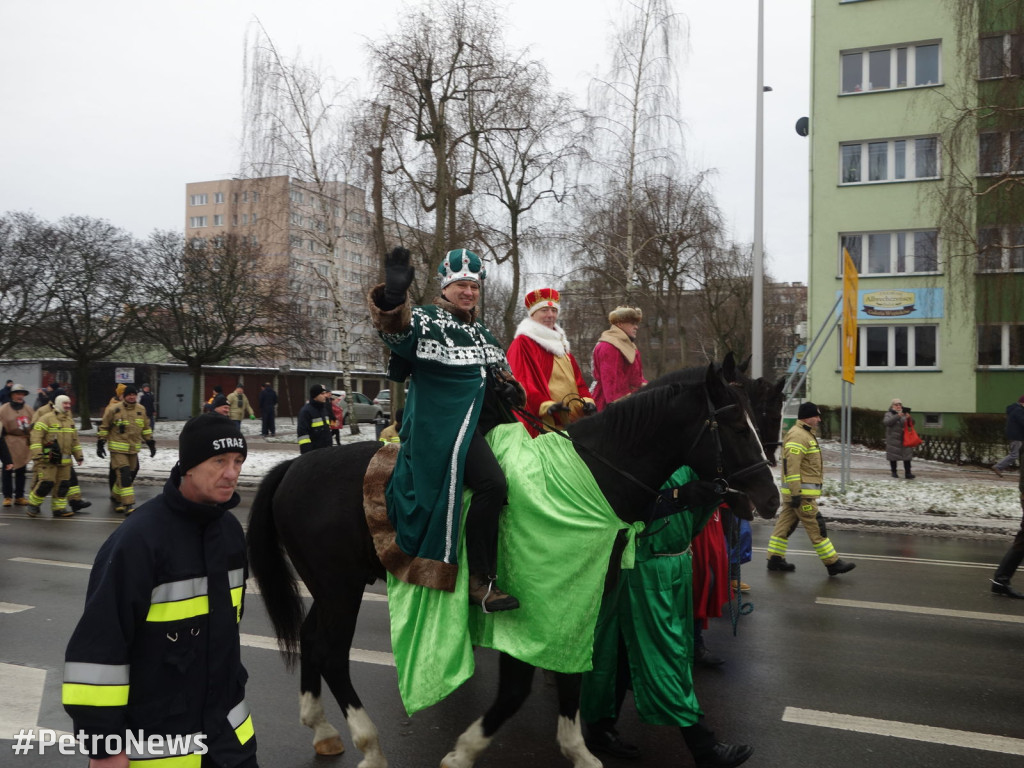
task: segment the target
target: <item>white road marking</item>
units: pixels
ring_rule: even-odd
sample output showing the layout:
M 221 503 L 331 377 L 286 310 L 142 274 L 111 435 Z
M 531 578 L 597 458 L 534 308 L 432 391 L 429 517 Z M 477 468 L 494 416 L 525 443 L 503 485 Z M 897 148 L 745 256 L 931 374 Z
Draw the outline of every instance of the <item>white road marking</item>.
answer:
M 352 648 L 349 655 L 350 661 L 364 663 L 395 667 L 394 655 L 389 652 L 373 651 Z M 243 646 L 267 650 L 279 651 L 277 638 L 240 633 L 240 641 Z
M 4 602 L 0 602 L 0 613 L 16 613 L 31 609 L 33 606 Z
M 15 739 L 19 731 L 38 727 L 38 718 L 46 677 L 46 670 L 6 663 L 0 663 L 0 689 L 9 692 L 17 692 L 17 695 L 6 695 L 0 698 L 0 739 Z
M 91 570 L 93 564 L 25 557 L 13 557 L 9 561 L 31 564 L 73 568 Z M 376 593 L 364 592 L 363 600 L 369 602 L 387 602 L 387 596 Z M 247 593 L 255 595 L 261 594 L 254 579 L 250 578 L 245 585 Z M 305 585 L 300 583 L 299 588 L 300 596 L 308 598 L 312 597 Z
M 787 722 L 899 738 L 1013 755 L 1024 755 L 1024 739 L 914 724 L 790 707 L 786 707 L 781 720 Z
M 922 606 L 917 606 L 818 597 L 815 602 L 820 605 L 828 605 L 840 607 L 876 610 L 974 620 L 1024 624 L 1024 616 L 968 611 L 962 611 Z
M 971 568 L 991 570 L 996 566 L 992 563 L 979 563 L 967 561 L 956 561 L 940 559 L 917 558 L 900 556 L 864 554 L 844 551 L 843 556 L 853 560 L 860 560 L 890 562 L 896 562 L 904 564 L 935 565 L 962 568 Z M 817 554 L 810 550 L 801 550 L 791 548 L 787 550 L 786 556 L 806 556 L 818 559 Z M 767 547 L 753 547 L 754 552 L 767 553 Z

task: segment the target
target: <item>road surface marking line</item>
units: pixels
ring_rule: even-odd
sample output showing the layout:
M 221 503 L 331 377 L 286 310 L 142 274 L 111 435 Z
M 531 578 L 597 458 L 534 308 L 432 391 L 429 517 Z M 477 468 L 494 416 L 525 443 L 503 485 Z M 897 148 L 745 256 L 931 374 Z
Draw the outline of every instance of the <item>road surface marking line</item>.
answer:
M 31 609 L 34 606 L 4 602 L 0 602 L 0 613 L 16 613 Z
M 394 655 L 389 652 L 372 651 L 353 648 L 350 651 L 350 661 L 395 667 Z M 254 648 L 278 651 L 279 647 L 276 639 L 272 637 L 262 636 L 240 633 L 240 639 L 241 645 Z
M 945 617 L 1024 624 L 1024 616 L 1019 616 L 1000 614 L 969 611 L 961 611 L 929 607 L 859 601 L 818 597 L 815 602 L 820 605 L 877 610 Z
M 82 563 L 24 557 L 13 557 L 9 561 L 32 564 L 84 569 L 91 569 L 92 565 L 88 563 Z M 388 597 L 376 593 L 364 592 L 363 599 L 369 602 L 386 602 Z M 247 593 L 255 595 L 261 594 L 253 579 L 248 579 L 246 587 Z M 305 585 L 300 583 L 299 592 L 302 597 L 310 598 L 311 595 Z
M 884 555 L 877 555 L 849 552 L 844 551 L 843 555 L 852 559 L 928 565 L 937 565 L 966 568 L 993 569 L 994 565 L 990 563 L 979 563 L 967 561 L 955 561 L 938 559 L 918 558 Z M 818 559 L 817 554 L 811 550 L 801 550 L 790 548 L 787 552 L 787 557 L 794 555 L 811 557 Z M 754 552 L 767 552 L 767 548 L 753 547 Z
M 906 739 L 938 744 L 1024 756 L 1024 740 L 1015 738 L 915 724 L 790 707 L 786 707 L 781 720 L 787 722 Z
M 0 688 L 9 693 L 0 699 L 0 739 L 14 739 L 19 730 L 36 727 L 46 678 L 46 670 L 16 664 L 0 663 Z M 17 695 L 9 694 L 17 691 Z

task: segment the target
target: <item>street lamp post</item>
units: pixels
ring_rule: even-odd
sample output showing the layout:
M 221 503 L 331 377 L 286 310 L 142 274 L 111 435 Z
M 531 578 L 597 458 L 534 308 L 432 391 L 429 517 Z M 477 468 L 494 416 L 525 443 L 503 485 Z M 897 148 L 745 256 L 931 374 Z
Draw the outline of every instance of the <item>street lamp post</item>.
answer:
M 763 375 L 763 320 L 764 308 L 763 285 L 763 118 L 764 76 L 763 68 L 764 8 L 764 0 L 758 0 L 756 116 L 754 222 L 752 305 L 751 376 L 756 379 Z

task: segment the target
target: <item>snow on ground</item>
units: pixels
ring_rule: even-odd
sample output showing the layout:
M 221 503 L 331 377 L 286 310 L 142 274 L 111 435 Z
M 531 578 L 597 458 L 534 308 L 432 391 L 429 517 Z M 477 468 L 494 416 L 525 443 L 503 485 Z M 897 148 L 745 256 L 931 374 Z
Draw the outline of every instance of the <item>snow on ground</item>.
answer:
M 952 465 L 933 461 L 913 460 L 914 480 L 903 479 L 903 466 L 899 466 L 900 478 L 892 478 L 883 452 L 855 445 L 851 450 L 851 478 L 843 495 L 840 484 L 840 447 L 835 441 L 821 441 L 826 477 L 820 508 L 830 525 L 837 527 L 897 528 L 938 535 L 1007 536 L 1017 529 L 1022 515 L 1016 472 L 999 478 L 986 467 Z M 254 487 L 271 468 L 283 461 L 299 456 L 293 419 L 279 419 L 276 438 L 262 439 L 260 420 L 243 421 L 243 431 L 249 440 L 249 450 L 240 481 L 241 487 Z M 158 421 L 154 430 L 159 452 L 152 459 L 145 448 L 140 455 L 140 483 L 163 483 L 177 459 L 176 443 L 183 421 Z M 106 477 L 107 461 L 95 457 L 95 429 L 82 432 L 86 463 L 78 471 L 85 477 Z M 342 430 L 342 443 L 376 439 L 373 423 L 363 423 L 358 436 L 350 436 L 348 427 Z M 770 521 L 759 521 L 759 525 L 768 526 Z

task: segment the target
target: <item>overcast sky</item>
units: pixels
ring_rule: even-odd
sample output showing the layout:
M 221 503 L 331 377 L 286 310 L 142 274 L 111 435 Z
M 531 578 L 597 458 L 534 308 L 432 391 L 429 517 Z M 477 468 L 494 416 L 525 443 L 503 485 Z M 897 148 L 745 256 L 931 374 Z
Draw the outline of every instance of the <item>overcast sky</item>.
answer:
M 184 229 L 185 183 L 234 176 L 239 164 L 242 64 L 246 32 L 257 16 L 282 53 L 318 59 L 339 78 L 366 81 L 365 42 L 395 29 L 403 0 L 346 1 L 306 0 L 177 0 L 170 2 L 43 0 L 20 2 L 0 2 L 0 211 L 30 210 L 49 220 L 74 213 L 104 218 L 144 238 L 154 229 Z M 688 50 L 681 50 L 681 118 L 685 124 L 689 168 L 715 168 L 714 189 L 734 240 L 749 242 L 753 237 L 757 0 L 675 0 L 689 27 Z M 778 279 L 806 281 L 808 144 L 794 131 L 795 120 L 808 113 L 810 0 L 765 0 L 765 83 L 774 89 L 765 95 L 765 241 L 768 271 Z M 617 0 L 508 0 L 508 40 L 515 46 L 529 46 L 535 57 L 545 61 L 557 87 L 583 95 L 591 76 L 607 68 L 609 25 L 619 6 Z

